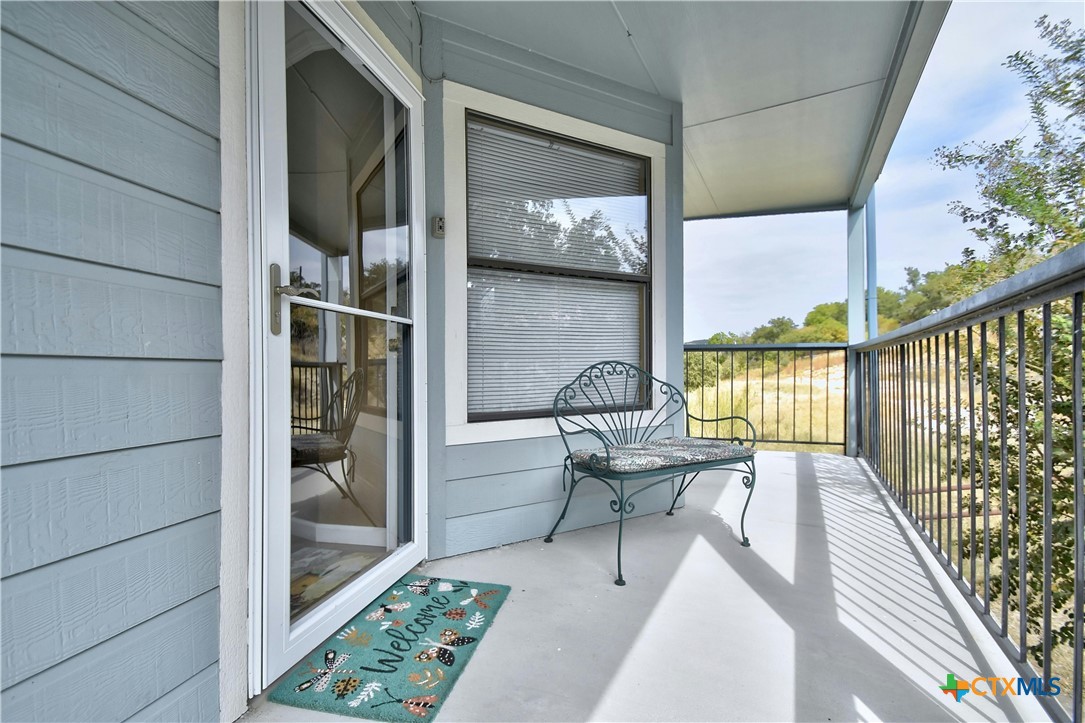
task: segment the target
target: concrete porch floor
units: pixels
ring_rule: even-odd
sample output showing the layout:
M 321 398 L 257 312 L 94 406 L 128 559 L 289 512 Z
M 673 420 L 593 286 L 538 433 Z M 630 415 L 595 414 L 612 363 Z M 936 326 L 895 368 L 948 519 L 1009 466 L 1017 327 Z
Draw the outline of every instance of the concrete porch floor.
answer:
M 616 524 L 559 534 L 551 545 L 536 540 L 427 563 L 420 570 L 427 575 L 509 584 L 512 594 L 439 714 L 442 721 L 836 721 L 1049 720 L 1034 698 L 966 695 L 959 704 L 938 689 L 951 671 L 960 679 L 981 676 L 1015 677 L 1016 672 L 864 465 L 846 457 L 823 454 L 764 452 L 758 455 L 758 481 L 746 522 L 752 548 L 739 547 L 737 529 L 745 492 L 736 472 L 704 473 L 688 491 L 686 506 L 672 517 L 656 514 L 626 522 L 624 552 L 626 587 L 614 586 Z M 313 721 L 352 720 L 268 703 L 258 698 L 244 721 Z

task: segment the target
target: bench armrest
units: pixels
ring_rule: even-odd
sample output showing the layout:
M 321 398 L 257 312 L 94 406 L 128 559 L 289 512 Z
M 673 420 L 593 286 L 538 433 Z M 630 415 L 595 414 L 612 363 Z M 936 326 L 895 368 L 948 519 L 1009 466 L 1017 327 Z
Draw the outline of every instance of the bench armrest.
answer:
M 716 418 L 702 418 L 692 414 L 687 413 L 688 421 L 699 421 L 702 425 L 702 432 L 705 424 L 710 424 L 738 420 L 746 425 L 748 436 L 742 437 L 736 436 L 729 440 L 743 446 L 748 442 L 751 448 L 756 447 L 757 438 L 756 429 L 748 419 L 740 416 L 731 416 Z
M 588 427 L 569 429 L 560 424 L 558 424 L 559 430 L 568 453 L 568 458 L 571 458 L 573 451 L 569 444 L 567 437 L 586 433 L 596 438 L 604 448 L 606 467 L 602 469 L 609 469 L 611 461 L 610 449 L 613 446 L 602 433 L 592 428 Z M 593 454 L 590 458 L 590 465 L 594 472 L 601 471 L 596 462 L 603 461 L 598 454 Z

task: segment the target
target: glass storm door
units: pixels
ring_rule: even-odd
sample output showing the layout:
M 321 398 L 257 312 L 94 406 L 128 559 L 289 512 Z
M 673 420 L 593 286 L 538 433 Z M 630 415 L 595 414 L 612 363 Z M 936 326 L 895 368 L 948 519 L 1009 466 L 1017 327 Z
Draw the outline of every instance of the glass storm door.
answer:
M 424 444 L 416 432 L 425 428 L 424 405 L 415 392 L 424 361 L 418 346 L 421 279 L 419 217 L 421 99 L 340 5 L 256 4 L 258 44 L 262 233 L 268 307 L 264 382 L 262 687 L 282 674 L 426 555 L 423 507 Z

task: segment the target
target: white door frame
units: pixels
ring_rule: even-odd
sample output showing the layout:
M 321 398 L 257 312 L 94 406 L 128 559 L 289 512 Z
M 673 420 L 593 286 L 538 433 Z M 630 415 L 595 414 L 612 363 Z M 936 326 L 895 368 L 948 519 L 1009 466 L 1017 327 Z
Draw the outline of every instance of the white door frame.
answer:
M 253 263 L 250 273 L 251 358 L 250 363 L 251 464 L 250 469 L 249 693 L 255 696 L 428 554 L 427 469 L 426 269 L 422 105 L 421 93 L 341 2 L 304 3 L 341 42 L 345 51 L 355 56 L 408 109 L 408 135 L 411 327 L 412 331 L 410 444 L 412 464 L 411 492 L 413 541 L 400 547 L 291 629 L 289 618 L 289 502 L 268 494 L 268 479 L 289 485 L 289 449 L 272 435 L 284 434 L 285 392 L 270 393 L 283 376 L 267 365 L 283 361 L 271 358 L 269 266 L 275 263 L 288 270 L 288 204 L 286 151 L 284 9 L 283 3 L 249 2 L 247 18 L 248 72 L 248 152 L 250 171 L 250 250 Z M 278 300 L 289 319 L 288 303 L 284 296 Z

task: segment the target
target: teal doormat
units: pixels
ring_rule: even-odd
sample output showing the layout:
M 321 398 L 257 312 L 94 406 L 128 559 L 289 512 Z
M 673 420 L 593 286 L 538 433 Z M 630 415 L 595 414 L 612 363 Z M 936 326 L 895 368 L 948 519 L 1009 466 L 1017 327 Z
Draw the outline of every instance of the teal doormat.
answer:
M 420 718 L 433 719 L 477 648 L 511 589 L 504 585 L 406 575 L 311 654 L 271 692 L 268 699 L 280 704 L 360 718 L 388 721 L 416 721 Z

